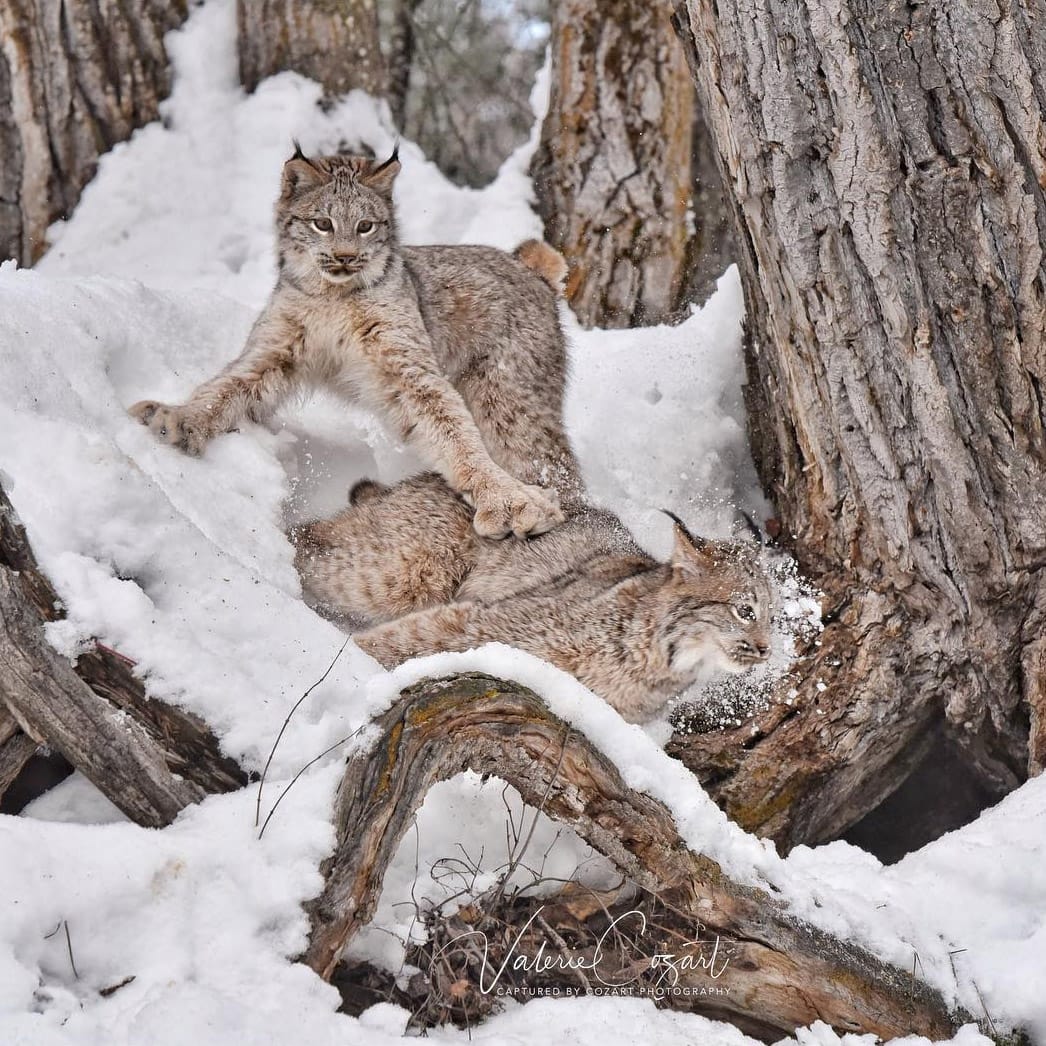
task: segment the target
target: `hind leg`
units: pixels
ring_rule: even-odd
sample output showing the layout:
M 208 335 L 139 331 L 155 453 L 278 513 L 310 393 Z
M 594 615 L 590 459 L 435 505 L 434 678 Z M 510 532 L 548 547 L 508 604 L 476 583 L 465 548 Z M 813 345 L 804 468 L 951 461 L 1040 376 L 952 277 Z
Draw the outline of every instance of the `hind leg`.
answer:
M 319 520 L 293 528 L 289 536 L 296 548 L 295 562 L 307 601 L 322 613 L 354 621 L 378 622 L 390 620 L 423 608 L 450 601 L 476 561 L 479 540 L 472 527 L 472 509 L 439 477 L 428 473 L 386 488 L 367 480 L 353 488 L 349 507 L 331 519 Z

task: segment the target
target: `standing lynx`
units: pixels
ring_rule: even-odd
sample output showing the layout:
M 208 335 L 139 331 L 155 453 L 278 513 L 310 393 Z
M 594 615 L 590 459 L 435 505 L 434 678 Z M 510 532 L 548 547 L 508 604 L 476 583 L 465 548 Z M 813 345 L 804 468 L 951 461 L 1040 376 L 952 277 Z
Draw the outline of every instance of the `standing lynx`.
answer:
M 549 247 L 530 240 L 514 256 L 480 246 L 399 246 L 391 190 L 400 166 L 396 153 L 382 164 L 360 157 L 306 158 L 299 149 L 284 167 L 276 215 L 279 279 L 240 356 L 178 407 L 143 400 L 129 411 L 163 440 L 198 455 L 210 439 L 248 418 L 260 420 L 296 389 L 322 385 L 382 415 L 475 510 L 472 524 L 478 534 L 493 538 L 543 533 L 564 519 L 562 510 L 579 496 L 579 471 L 561 422 L 567 353 L 558 320 L 556 288 L 563 260 Z
M 468 506 L 436 475 L 411 478 L 390 488 L 367 482 L 354 487 L 350 506 L 334 517 L 293 528 L 304 593 L 319 610 L 344 619 L 380 623 L 353 636 L 357 644 L 388 668 L 415 655 L 470 648 L 493 640 L 514 645 L 569 671 L 631 721 L 645 721 L 697 679 L 713 673 L 737 673 L 768 659 L 772 589 L 751 547 L 696 538 L 677 520 L 674 552 L 669 563 L 659 563 L 642 551 L 615 515 L 592 508 L 579 508 L 554 531 L 524 542 L 500 542 L 478 537 L 470 527 Z

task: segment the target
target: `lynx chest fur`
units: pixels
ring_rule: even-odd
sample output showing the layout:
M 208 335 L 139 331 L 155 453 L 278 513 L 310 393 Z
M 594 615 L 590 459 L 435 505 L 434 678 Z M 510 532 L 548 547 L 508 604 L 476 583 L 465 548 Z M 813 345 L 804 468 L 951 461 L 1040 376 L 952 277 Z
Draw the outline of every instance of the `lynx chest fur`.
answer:
M 321 384 L 374 410 L 474 507 L 476 533 L 491 537 L 542 533 L 563 520 L 561 504 L 579 496 L 580 474 L 560 419 L 567 359 L 553 284 L 562 261 L 548 246 L 530 242 L 513 255 L 487 247 L 400 247 L 391 190 L 400 164 L 395 154 L 382 165 L 366 158 L 342 156 L 309 159 L 299 152 L 285 165 L 276 214 L 279 273 L 277 284 L 240 357 L 178 407 L 142 400 L 130 412 L 162 439 L 196 455 L 212 437 L 235 427 L 243 417 L 261 420 L 295 388 Z

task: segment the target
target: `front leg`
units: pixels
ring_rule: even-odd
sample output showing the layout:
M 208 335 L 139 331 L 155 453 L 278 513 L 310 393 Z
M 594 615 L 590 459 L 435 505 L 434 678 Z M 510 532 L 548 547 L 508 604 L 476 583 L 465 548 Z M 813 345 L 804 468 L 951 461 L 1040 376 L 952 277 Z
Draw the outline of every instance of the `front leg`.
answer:
M 199 455 L 214 436 L 234 429 L 243 419 L 260 420 L 274 409 L 300 378 L 303 335 L 299 326 L 272 309 L 267 309 L 255 323 L 242 354 L 214 378 L 197 387 L 184 405 L 169 405 L 150 400 L 140 401 L 129 408 L 129 414 L 148 427 L 162 441 L 175 446 L 193 456 Z
M 512 533 L 519 537 L 543 533 L 565 519 L 553 491 L 522 483 L 499 466 L 491 457 L 473 418 L 460 394 L 440 371 L 420 317 L 399 317 L 395 326 L 371 322 L 357 338 L 369 373 L 367 398 L 394 422 L 404 439 L 412 444 L 475 509 L 473 527 L 480 536 L 500 538 Z

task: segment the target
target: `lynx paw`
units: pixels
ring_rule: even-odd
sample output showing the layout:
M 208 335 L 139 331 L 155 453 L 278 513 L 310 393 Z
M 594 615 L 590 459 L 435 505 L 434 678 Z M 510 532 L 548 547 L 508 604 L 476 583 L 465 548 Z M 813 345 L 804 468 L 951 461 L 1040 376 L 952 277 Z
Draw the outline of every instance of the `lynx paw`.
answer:
M 199 456 L 213 434 L 199 418 L 184 406 L 171 406 L 153 401 L 140 401 L 129 408 L 128 413 L 150 429 L 157 438 L 180 449 L 191 456 Z
M 504 484 L 477 498 L 473 526 L 480 536 L 499 539 L 512 534 L 519 538 L 542 534 L 562 522 L 565 518 L 554 493 L 539 487 L 522 484 Z

